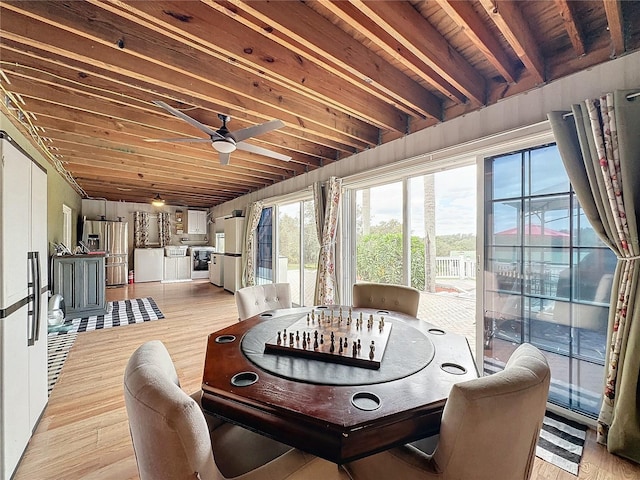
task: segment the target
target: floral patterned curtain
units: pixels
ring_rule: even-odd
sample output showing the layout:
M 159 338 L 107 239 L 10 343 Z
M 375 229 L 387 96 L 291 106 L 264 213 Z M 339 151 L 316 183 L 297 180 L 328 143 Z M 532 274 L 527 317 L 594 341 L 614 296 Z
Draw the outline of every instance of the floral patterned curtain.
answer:
M 168 212 L 160 212 L 158 215 L 158 228 L 159 234 L 160 246 L 163 247 L 170 244 L 171 240 L 171 236 L 170 215 Z
M 315 305 L 331 305 L 339 303 L 339 296 L 337 279 L 335 269 L 335 243 L 339 208 L 342 192 L 342 180 L 336 177 L 330 177 L 323 190 L 319 183 L 314 184 L 314 200 L 316 215 L 316 224 L 319 235 L 319 241 L 320 245 L 316 288 L 314 300 Z
M 263 206 L 263 201 L 258 201 L 249 205 L 247 209 L 246 227 L 245 234 L 245 241 L 243 247 L 243 262 L 242 285 L 243 287 L 255 285 L 256 236 L 256 230 L 262 214 Z
M 636 210 L 640 209 L 640 101 L 637 92 L 616 91 L 594 100 L 588 100 L 572 107 L 572 115 L 565 112 L 552 112 L 549 117 L 565 167 L 584 212 L 596 231 L 618 257 L 611 299 L 603 401 L 598 421 L 598 441 L 607 445 L 608 451 L 640 462 L 640 323 L 640 300 L 637 295 L 640 277 L 640 250 Z
M 145 212 L 137 211 L 134 214 L 134 248 L 143 248 L 149 246 L 149 213 Z

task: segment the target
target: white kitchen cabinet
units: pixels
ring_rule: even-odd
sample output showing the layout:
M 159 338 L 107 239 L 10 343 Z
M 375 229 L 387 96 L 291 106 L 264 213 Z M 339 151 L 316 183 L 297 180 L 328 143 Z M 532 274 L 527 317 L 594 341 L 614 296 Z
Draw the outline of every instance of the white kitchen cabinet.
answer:
M 225 254 L 234 254 L 238 255 L 242 253 L 242 247 L 244 240 L 245 217 L 233 217 L 224 219 L 225 249 Z
M 172 281 L 182 281 L 191 280 L 191 256 L 184 256 L 182 257 L 164 257 L 164 270 L 163 281 L 169 282 Z
M 242 259 L 240 256 L 226 255 L 224 256 L 223 279 L 223 283 L 224 289 L 232 293 L 234 293 L 241 288 L 242 270 Z
M 200 234 L 207 235 L 207 212 L 199 210 L 187 210 L 187 234 Z
M 47 293 L 48 289 L 47 260 L 48 253 L 47 232 L 47 172 L 25 154 L 15 142 L 4 133 L 0 131 L 0 251 L 2 260 L 0 269 L 0 479 L 5 480 L 11 478 L 47 402 Z

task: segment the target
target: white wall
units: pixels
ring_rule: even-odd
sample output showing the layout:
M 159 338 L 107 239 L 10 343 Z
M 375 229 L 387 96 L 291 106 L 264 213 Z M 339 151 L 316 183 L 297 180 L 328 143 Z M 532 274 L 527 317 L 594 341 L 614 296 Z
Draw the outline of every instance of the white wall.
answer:
M 298 192 L 317 181 L 322 181 L 334 175 L 343 178 L 414 157 L 435 152 L 547 121 L 546 114 L 554 110 L 568 110 L 572 104 L 618 89 L 640 88 L 640 51 L 544 85 L 531 91 L 508 98 L 485 108 L 425 129 L 369 150 L 362 152 L 308 173 L 298 176 L 227 202 L 212 209 L 214 217 L 229 215 L 235 209 L 243 209 L 252 201 Z

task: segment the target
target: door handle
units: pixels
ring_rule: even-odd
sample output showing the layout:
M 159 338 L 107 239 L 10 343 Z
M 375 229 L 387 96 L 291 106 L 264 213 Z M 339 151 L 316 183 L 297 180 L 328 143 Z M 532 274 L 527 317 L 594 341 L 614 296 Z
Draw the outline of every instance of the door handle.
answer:
M 32 253 L 34 253 L 34 257 L 33 261 L 35 268 L 34 293 L 35 313 L 35 320 L 34 324 L 35 328 L 34 333 L 34 341 L 39 341 L 39 334 L 41 318 L 42 303 L 41 286 L 41 270 L 39 252 L 37 251 Z
M 35 331 L 37 310 L 36 297 L 36 274 L 34 256 L 34 252 L 28 252 L 28 266 L 31 278 L 28 282 L 28 292 L 29 304 L 28 311 L 29 319 L 27 345 L 32 347 L 35 343 Z

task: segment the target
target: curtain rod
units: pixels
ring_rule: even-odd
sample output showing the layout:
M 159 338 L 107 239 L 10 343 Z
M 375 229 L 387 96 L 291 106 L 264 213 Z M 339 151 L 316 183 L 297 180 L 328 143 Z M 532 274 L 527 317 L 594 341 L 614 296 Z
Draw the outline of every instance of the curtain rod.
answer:
M 626 99 L 629 100 L 640 96 L 640 91 L 638 92 L 636 92 L 626 95 Z M 563 119 L 565 119 L 574 115 L 573 112 L 570 112 L 563 114 Z

